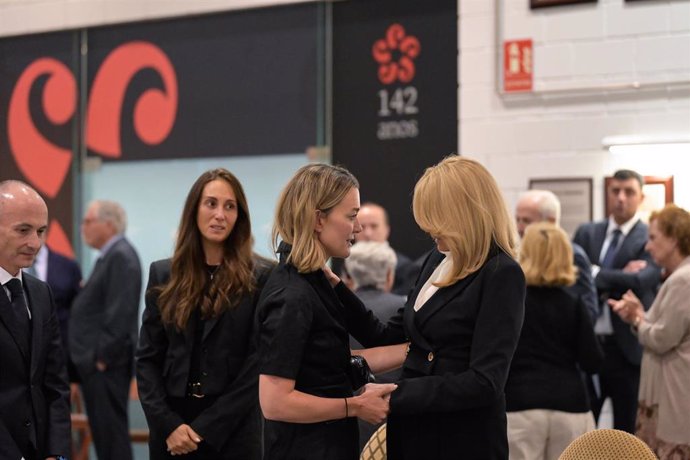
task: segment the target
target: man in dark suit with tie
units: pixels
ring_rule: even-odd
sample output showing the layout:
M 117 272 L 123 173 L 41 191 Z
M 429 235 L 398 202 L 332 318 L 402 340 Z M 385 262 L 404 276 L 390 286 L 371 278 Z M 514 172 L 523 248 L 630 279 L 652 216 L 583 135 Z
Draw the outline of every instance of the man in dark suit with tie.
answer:
M 47 285 L 30 275 L 24 275 L 20 269 L 31 266 L 36 254 L 43 243 L 48 221 L 48 211 L 45 203 L 35 190 L 20 181 L 5 181 L 0 183 L 0 315 L 0 459 L 16 460 L 23 458 L 27 460 L 50 459 L 70 455 L 70 423 L 69 392 L 65 364 L 52 294 Z
M 639 220 L 637 210 L 643 199 L 643 178 L 636 172 L 629 170 L 619 170 L 614 175 L 607 189 L 607 200 L 611 214 L 607 220 L 585 224 L 579 227 L 573 241 L 583 247 L 593 263 L 592 272 L 602 306 L 601 314 L 595 326 L 595 331 L 600 339 L 605 353 L 605 360 L 600 376 L 600 393 L 593 403 L 593 409 L 597 419 L 606 397 L 611 397 L 613 405 L 614 428 L 634 433 L 638 396 L 640 364 L 642 351 L 637 339 L 626 324 L 616 315 L 612 315 L 606 302 L 609 298 L 618 299 L 628 290 L 632 290 L 648 309 L 652 304 L 660 281 L 660 268 L 654 264 L 645 247 L 648 235 L 648 226 Z
M 140 261 L 136 251 L 124 236 L 126 225 L 126 215 L 121 206 L 113 201 L 98 200 L 90 204 L 83 219 L 82 232 L 86 244 L 100 251 L 100 255 L 90 275 L 73 303 L 69 326 L 69 337 L 71 357 L 81 379 L 82 391 L 98 460 L 127 460 L 132 458 L 127 415 L 129 389 L 133 371 L 134 350 L 137 338 L 138 314 L 142 280 Z

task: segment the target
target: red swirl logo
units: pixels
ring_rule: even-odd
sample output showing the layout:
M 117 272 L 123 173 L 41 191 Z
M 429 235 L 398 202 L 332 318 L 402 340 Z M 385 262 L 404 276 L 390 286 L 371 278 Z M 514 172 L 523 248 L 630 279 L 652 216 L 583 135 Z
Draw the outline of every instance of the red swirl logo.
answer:
M 167 57 L 158 47 L 146 42 L 137 41 L 122 45 L 109 54 L 101 66 L 94 80 L 90 94 L 86 120 L 86 139 L 88 147 L 103 156 L 119 158 L 122 153 L 120 134 L 121 130 L 120 122 L 123 103 L 128 85 L 136 73 L 146 68 L 151 68 L 157 71 L 162 78 L 165 90 L 149 89 L 140 96 L 134 108 L 133 121 L 135 131 L 142 142 L 151 145 L 160 144 L 169 135 L 175 121 L 178 102 L 178 91 L 177 80 L 174 68 Z
M 120 120 L 127 88 L 131 81 L 139 71 L 149 68 L 159 72 L 165 89 L 148 89 L 137 99 L 132 117 L 135 131 L 140 140 L 149 145 L 157 145 L 163 142 L 171 132 L 177 114 L 178 98 L 177 77 L 173 66 L 164 52 L 150 42 L 135 41 L 120 46 L 111 52 L 98 70 L 91 89 L 86 111 L 86 145 L 101 156 L 120 158 L 122 153 Z M 69 147 L 56 145 L 44 136 L 34 122 L 30 103 L 32 88 L 40 80 L 46 77 L 41 100 L 41 108 L 47 121 L 58 127 L 70 129 L 69 124 L 75 115 L 77 104 L 77 85 L 73 74 L 61 61 L 48 57 L 42 57 L 31 63 L 23 72 L 17 81 L 10 98 L 7 129 L 10 152 L 25 180 L 50 199 L 54 199 L 62 188 L 69 172 L 73 154 Z M 47 244 L 57 252 L 73 257 L 74 253 L 68 237 L 60 223 L 54 219 L 50 222 Z
M 62 63 L 52 58 L 40 58 L 28 66 L 18 80 L 10 99 L 8 114 L 8 141 L 12 155 L 18 168 L 27 181 L 33 185 L 37 190 L 52 199 L 57 196 L 68 174 L 72 158 L 71 149 L 55 145 L 43 136 L 33 122 L 29 102 L 32 86 L 40 77 L 48 76 L 43 90 L 41 104 L 47 120 L 54 125 L 66 125 L 75 114 L 77 97 L 76 82 L 70 70 Z M 73 248 L 60 223 L 55 219 L 50 220 L 47 244 L 56 251 L 73 258 L 74 254 Z
M 59 191 L 69 170 L 72 157 L 70 149 L 55 145 L 45 138 L 36 127 L 32 119 L 29 102 L 32 85 L 41 77 L 47 75 L 48 77 L 43 90 L 42 99 L 43 110 L 48 120 L 55 125 L 64 125 L 73 117 L 76 107 L 77 90 L 75 80 L 70 70 L 62 63 L 52 58 L 40 58 L 28 66 L 18 80 L 10 100 L 8 119 L 8 139 L 11 152 L 20 171 L 37 190 L 51 198 L 55 198 Z
M 412 35 L 407 35 L 403 26 L 396 23 L 388 27 L 384 38 L 378 40 L 373 44 L 372 51 L 372 55 L 375 61 L 379 64 L 378 73 L 378 77 L 381 83 L 386 84 L 390 84 L 398 80 L 403 83 L 408 83 L 415 77 L 415 66 L 414 61 L 419 55 L 421 51 L 421 46 L 418 38 Z

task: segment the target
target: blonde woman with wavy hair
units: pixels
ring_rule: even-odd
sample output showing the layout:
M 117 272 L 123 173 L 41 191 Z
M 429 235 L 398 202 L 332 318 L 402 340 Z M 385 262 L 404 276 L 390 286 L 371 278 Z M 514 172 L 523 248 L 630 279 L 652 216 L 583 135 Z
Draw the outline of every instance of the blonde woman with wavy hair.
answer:
M 563 230 L 551 223 L 542 222 L 533 224 L 530 233 L 526 232 L 522 243 L 520 255 L 520 264 L 525 274 L 527 285 L 542 286 L 570 286 L 575 283 L 577 270 L 573 263 L 573 250 L 567 236 Z
M 511 257 L 516 258 L 516 233 L 514 221 L 508 213 L 505 203 L 494 179 L 486 169 L 476 161 L 459 156 L 450 156 L 433 168 L 429 169 L 416 185 L 413 203 L 414 218 L 422 230 L 437 238 L 444 238 L 453 257 L 453 269 L 448 273 L 448 277 L 440 281 L 439 285 L 449 285 L 476 271 L 486 262 L 492 245 L 496 245 L 505 253 Z
M 344 168 L 322 164 L 303 166 L 285 187 L 278 201 L 273 232 L 274 242 L 280 261 L 267 283 L 259 302 L 260 350 L 259 400 L 265 419 L 264 459 L 303 459 L 356 460 L 359 454 L 357 417 L 373 424 L 381 422 L 388 414 L 390 393 L 396 388 L 394 384 L 369 384 L 356 396 L 357 384 L 349 378 L 351 366 L 348 332 L 367 347 L 403 342 L 404 336 L 401 327 L 385 328 L 325 264 L 332 257 L 347 258 L 355 236 L 361 229 L 356 216 L 360 207 L 358 183 L 354 176 Z M 367 359 L 374 372 L 384 372 L 400 366 L 404 358 L 405 344 L 356 351 Z
M 527 285 L 524 322 L 519 342 L 511 367 L 506 387 L 509 451 L 511 460 L 556 460 L 574 439 L 595 427 L 587 392 L 580 370 L 590 373 L 597 372 L 603 358 L 586 305 L 581 296 L 565 288 L 575 283 L 576 275 L 571 245 L 566 233 L 551 222 L 538 222 L 526 227 L 520 249 L 519 261 L 524 271 Z
M 388 459 L 506 459 L 508 454 L 503 390 L 522 322 L 525 286 L 523 273 L 515 260 L 515 229 L 495 180 L 483 166 L 473 159 L 451 155 L 426 171 L 415 187 L 413 202 L 414 217 L 421 229 L 430 234 L 436 242 L 436 249 L 431 252 L 421 270 L 418 283 L 412 291 L 404 310 L 405 331 L 411 341 L 397 389 L 391 396 L 387 433 Z
M 329 214 L 349 194 L 354 195 L 360 185 L 353 175 L 343 168 L 326 165 L 311 165 L 301 169 L 281 193 L 278 201 L 272 235 L 274 249 L 278 249 L 280 241 L 290 242 L 292 248 L 286 259 L 302 273 L 312 272 L 323 267 L 328 258 L 325 248 L 311 231 L 304 231 L 315 227 L 318 219 Z M 358 199 L 355 207 L 353 204 L 347 217 L 353 221 L 359 208 Z M 355 227 L 351 230 L 352 239 L 346 238 L 342 241 L 349 247 L 354 239 Z

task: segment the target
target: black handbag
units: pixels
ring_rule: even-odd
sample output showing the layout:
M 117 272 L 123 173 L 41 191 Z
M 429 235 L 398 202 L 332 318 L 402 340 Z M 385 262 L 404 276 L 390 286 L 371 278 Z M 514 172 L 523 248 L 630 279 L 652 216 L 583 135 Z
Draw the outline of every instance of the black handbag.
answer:
M 364 357 L 359 355 L 352 355 L 350 358 L 350 379 L 353 389 L 357 390 L 368 383 L 374 383 L 376 379 Z

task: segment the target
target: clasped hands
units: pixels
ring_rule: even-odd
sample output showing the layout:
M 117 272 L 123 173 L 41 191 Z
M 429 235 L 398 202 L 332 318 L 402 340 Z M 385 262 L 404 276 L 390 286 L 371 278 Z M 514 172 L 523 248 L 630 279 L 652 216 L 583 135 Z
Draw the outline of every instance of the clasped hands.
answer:
M 198 444 L 203 440 L 188 424 L 181 424 L 170 434 L 166 440 L 167 448 L 171 455 L 185 455 L 198 449 Z
M 377 424 L 383 422 L 387 417 L 390 410 L 390 398 L 391 394 L 398 386 L 391 383 L 383 384 L 367 383 L 359 395 L 350 399 L 350 413 L 355 416 L 371 424 Z

